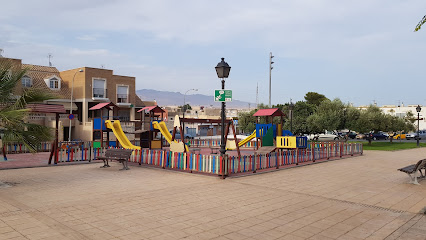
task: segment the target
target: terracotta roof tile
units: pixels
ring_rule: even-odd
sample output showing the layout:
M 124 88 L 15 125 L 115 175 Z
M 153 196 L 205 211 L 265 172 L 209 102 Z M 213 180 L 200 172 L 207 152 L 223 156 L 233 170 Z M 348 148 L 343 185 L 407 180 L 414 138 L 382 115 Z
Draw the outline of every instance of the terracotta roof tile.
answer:
M 22 64 L 22 69 L 27 69 L 26 75 L 32 79 L 32 86 L 55 95 L 58 95 L 57 99 L 69 99 L 71 95 L 71 90 L 67 83 L 61 80 L 61 88 L 57 90 L 53 90 L 48 87 L 45 82 L 44 79 L 54 76 L 60 78 L 60 74 L 56 67 L 41 66 L 28 64 Z
M 143 101 L 141 100 L 139 96 L 136 95 L 135 98 L 135 107 L 136 107 L 140 108 L 138 107 L 143 107 L 145 106 Z

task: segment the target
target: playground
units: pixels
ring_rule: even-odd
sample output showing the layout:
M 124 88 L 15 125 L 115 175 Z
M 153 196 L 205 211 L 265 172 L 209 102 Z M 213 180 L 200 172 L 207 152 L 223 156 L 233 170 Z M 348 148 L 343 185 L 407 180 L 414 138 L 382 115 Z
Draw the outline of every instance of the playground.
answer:
M 216 239 L 423 239 L 426 234 L 426 218 L 424 214 L 419 214 L 426 205 L 425 181 L 421 181 L 419 186 L 409 184 L 405 174 L 399 173 L 395 170 L 425 157 L 426 148 L 392 152 L 369 151 L 362 156 L 341 161 L 331 161 L 246 177 L 229 177 L 226 181 L 198 174 L 190 174 L 154 168 L 147 165 L 130 164 L 131 171 L 118 171 L 114 164 L 110 169 L 99 168 L 97 164 L 80 164 L 61 167 L 47 167 L 1 171 L 0 188 L 0 239 Z
M 122 123 L 114 117 L 118 107 L 112 103 L 100 103 L 90 108 L 92 116 L 93 141 L 58 142 L 57 136 L 52 143 L 43 143 L 39 148 L 40 152 L 50 152 L 45 157 L 49 159 L 48 164 L 58 165 L 72 163 L 91 162 L 104 155 L 108 148 L 120 148 L 134 150 L 128 162 L 143 165 L 149 165 L 165 169 L 171 169 L 193 173 L 200 173 L 219 176 L 223 178 L 232 175 L 239 175 L 309 164 L 327 160 L 362 155 L 363 151 L 362 144 L 341 142 L 308 142 L 306 137 L 294 136 L 290 131 L 282 129 L 284 115 L 278 108 L 268 109 L 261 109 L 254 114 L 256 121 L 256 129 L 244 139 L 237 138 L 232 119 L 226 119 L 225 145 L 226 154 L 222 155 L 219 151 L 221 144 L 220 140 L 185 139 L 181 133 L 181 139 L 176 139 L 176 132 L 182 132 L 182 122 L 218 124 L 221 120 L 215 119 L 189 119 L 174 117 L 173 129 L 169 131 L 164 120 L 164 110 L 158 106 L 145 107 L 138 111 L 140 116 L 137 122 L 139 127 L 131 132 L 123 130 Z M 3 148 L 11 160 L 21 158 L 19 153 L 25 153 L 25 146 L 21 144 L 9 144 Z M 262 117 L 267 121 L 263 125 L 257 122 Z M 128 138 L 129 134 L 136 136 L 131 142 Z M 38 162 L 34 165 L 35 157 L 29 166 L 39 166 Z M 13 168 L 15 163 L 12 163 L 6 166 Z M 274 121 L 275 117 L 279 121 Z M 64 111 L 60 109 L 56 111 Z

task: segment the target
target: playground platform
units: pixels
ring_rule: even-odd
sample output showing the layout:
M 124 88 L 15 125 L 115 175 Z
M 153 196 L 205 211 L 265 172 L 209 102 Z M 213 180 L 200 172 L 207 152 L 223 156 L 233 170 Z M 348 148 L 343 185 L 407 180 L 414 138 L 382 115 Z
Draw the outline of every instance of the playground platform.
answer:
M 395 169 L 414 163 L 426 155 L 426 148 L 392 152 L 366 151 L 362 156 L 283 170 L 270 173 L 224 179 L 144 167 L 131 167 L 131 171 L 118 171 L 119 163 L 113 163 L 111 168 L 99 168 L 102 163 L 70 165 L 63 167 L 52 167 L 0 170 L 0 239 L 202 239 L 403 239 L 423 239 L 426 234 L 426 215 L 418 213 L 426 206 L 426 181 L 421 181 L 419 186 L 409 184 L 407 176 Z

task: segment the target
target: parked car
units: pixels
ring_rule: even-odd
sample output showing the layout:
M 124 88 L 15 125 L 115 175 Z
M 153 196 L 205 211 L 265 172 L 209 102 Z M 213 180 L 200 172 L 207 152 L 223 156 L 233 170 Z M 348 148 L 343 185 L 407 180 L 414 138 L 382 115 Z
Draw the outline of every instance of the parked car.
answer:
M 186 133 L 184 135 L 185 140 L 186 139 L 193 139 L 193 136 L 190 135 Z M 181 136 L 179 131 L 176 131 L 175 139 L 181 139 Z M 173 130 L 172 131 L 171 129 L 170 134 L 173 135 Z
M 339 137 L 339 138 L 344 139 L 355 139 L 355 138 L 357 134 L 354 132 L 340 132 L 338 133 Z
M 351 139 L 355 139 L 357 135 L 358 134 L 354 132 L 350 132 L 346 134 L 349 140 L 349 137 Z
M 332 131 L 325 131 L 325 133 L 317 134 L 312 134 L 308 136 L 308 140 L 309 139 L 313 141 L 328 141 L 339 140 L 340 138 L 338 134 Z
M 356 135 L 356 139 L 364 139 L 367 137 L 365 136 L 367 135 L 363 134 L 360 133 Z
M 401 132 L 403 133 L 397 133 L 393 135 L 393 139 L 398 139 L 396 140 L 402 139 L 406 139 L 406 134 L 408 133 L 404 132 Z
M 426 130 L 420 130 L 419 132 L 420 136 L 419 134 L 420 137 L 419 138 L 417 132 L 413 133 L 406 134 L 406 139 L 408 140 L 413 139 L 417 139 L 421 140 L 422 139 L 426 139 Z
M 389 137 L 390 136 L 386 133 L 379 131 L 380 132 L 375 132 L 367 134 L 367 139 L 369 139 L 369 138 L 373 140 L 387 140 Z

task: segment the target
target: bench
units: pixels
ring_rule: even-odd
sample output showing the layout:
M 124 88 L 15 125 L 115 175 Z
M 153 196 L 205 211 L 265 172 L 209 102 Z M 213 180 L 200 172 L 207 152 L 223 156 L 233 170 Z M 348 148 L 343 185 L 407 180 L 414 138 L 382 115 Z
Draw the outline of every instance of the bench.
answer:
M 420 176 L 421 178 L 425 178 L 426 172 L 426 159 L 422 159 L 424 160 L 419 160 L 416 164 L 410 165 L 403 168 L 398 169 L 398 170 L 408 174 L 410 178 L 411 181 L 409 182 L 417 185 L 419 185 L 418 181 L 417 180 L 417 176 L 416 174 L 418 170 L 420 172 Z M 423 175 L 422 170 L 425 170 L 425 175 Z
M 211 154 L 218 154 L 220 149 L 219 147 L 210 147 L 211 151 Z
M 107 149 L 105 153 L 105 156 L 100 156 L 95 159 L 99 160 L 103 160 L 104 164 L 101 168 L 110 167 L 108 163 L 109 160 L 114 160 L 118 161 L 123 164 L 123 168 L 119 170 L 129 170 L 127 163 L 127 162 L 131 155 L 133 151 L 134 150 L 128 149 Z
M 198 152 L 199 155 L 201 150 L 200 148 L 189 148 L 190 153 L 191 152 L 195 152 L 193 153 Z

